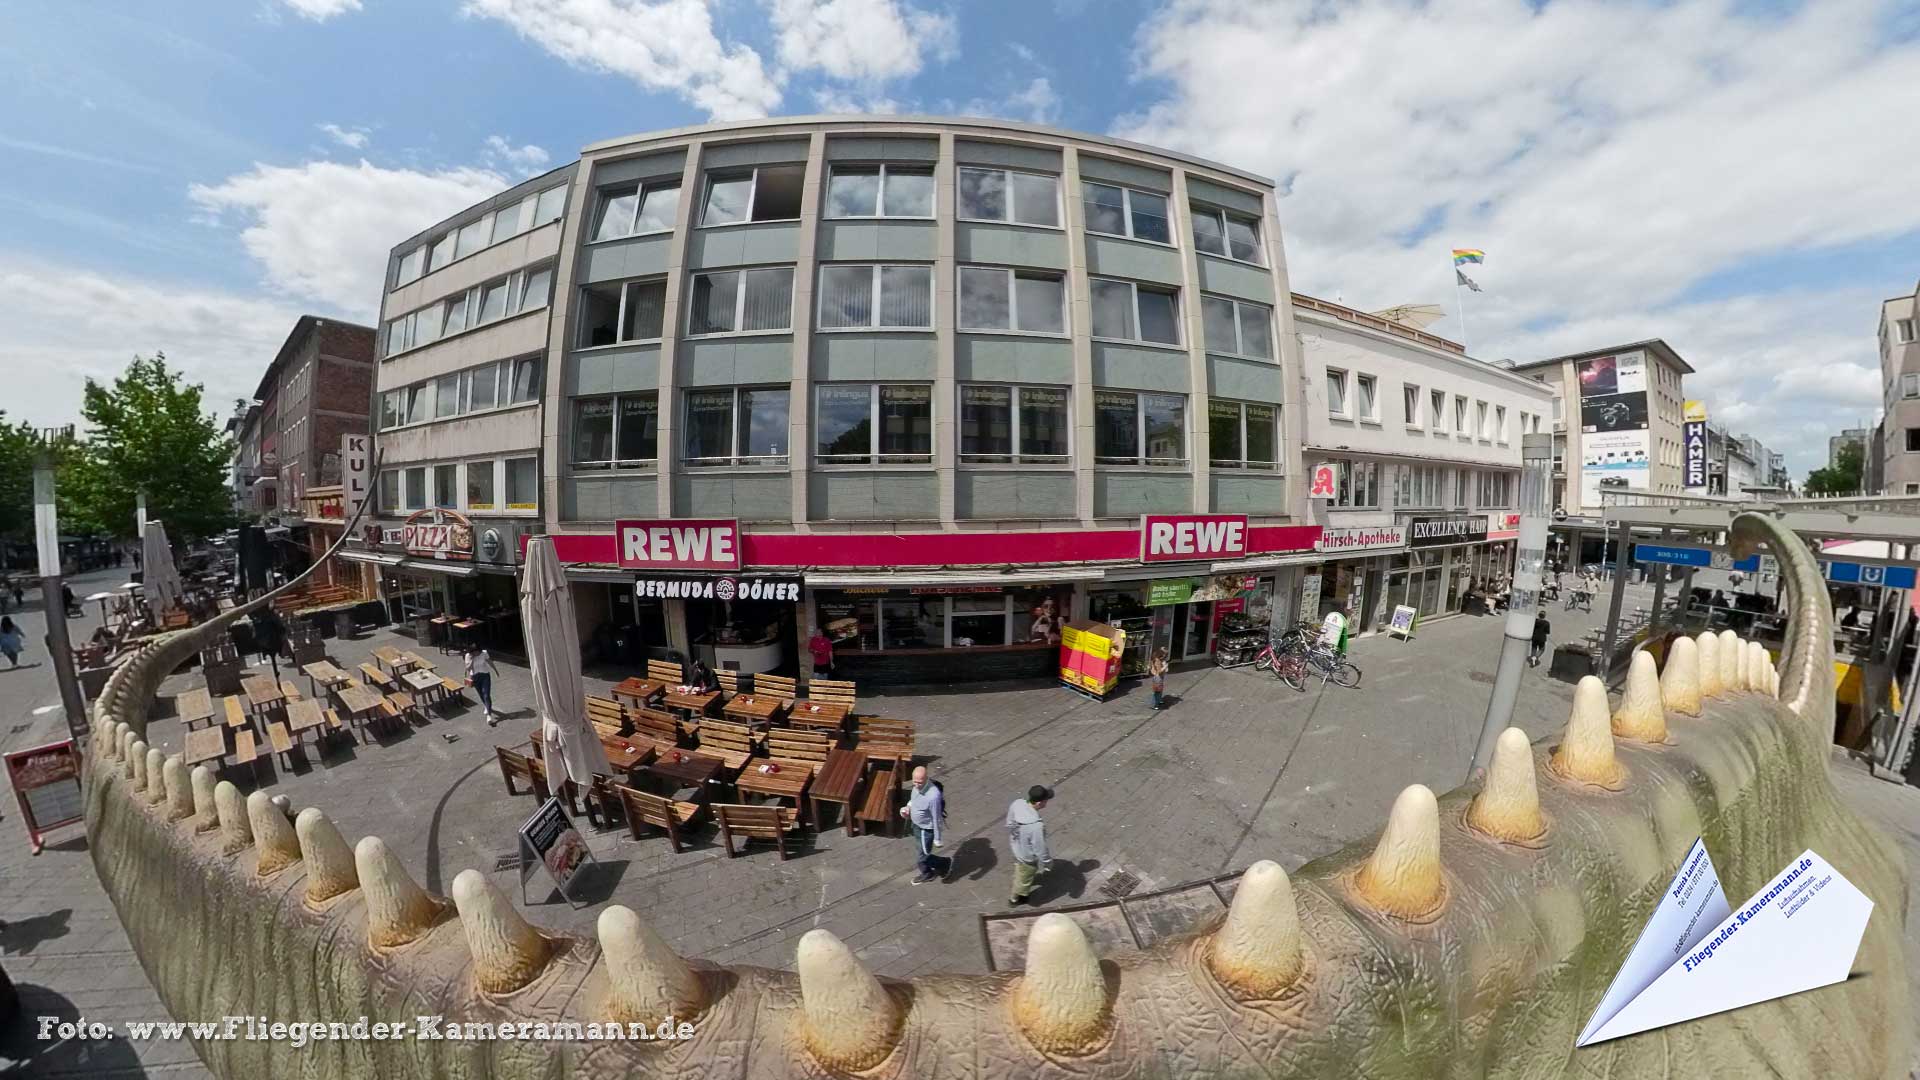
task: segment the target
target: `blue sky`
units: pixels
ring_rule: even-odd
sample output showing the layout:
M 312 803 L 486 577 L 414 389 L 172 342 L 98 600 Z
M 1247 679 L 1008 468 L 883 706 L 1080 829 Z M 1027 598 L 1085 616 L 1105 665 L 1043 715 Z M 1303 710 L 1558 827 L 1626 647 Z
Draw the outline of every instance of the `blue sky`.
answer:
M 133 353 L 164 349 L 220 402 L 247 391 L 299 312 L 371 319 L 385 250 L 414 231 L 601 138 L 734 116 L 848 111 L 960 113 L 1034 120 L 1180 148 L 1285 180 L 1282 220 L 1294 288 L 1369 308 L 1453 300 L 1446 248 L 1471 245 L 1490 252 L 1469 317 L 1475 354 L 1523 359 L 1650 336 L 1666 337 L 1701 371 L 1688 388 L 1729 422 L 1790 453 L 1796 473 L 1818 463 L 1826 431 L 1873 417 L 1880 397 L 1874 336 L 1879 300 L 1912 291 L 1920 274 L 1920 141 L 1902 135 L 1920 113 L 1920 3 L 1865 0 L 1796 3 L 1473 0 L 1298 2 L 1024 0 L 244 0 L 223 4 L 78 3 L 14 5 L 0 49 L 0 197 L 0 366 L 10 369 L 0 408 L 45 424 L 74 417 L 81 378 L 111 376 Z M 1433 329 L 1459 336 L 1455 317 Z

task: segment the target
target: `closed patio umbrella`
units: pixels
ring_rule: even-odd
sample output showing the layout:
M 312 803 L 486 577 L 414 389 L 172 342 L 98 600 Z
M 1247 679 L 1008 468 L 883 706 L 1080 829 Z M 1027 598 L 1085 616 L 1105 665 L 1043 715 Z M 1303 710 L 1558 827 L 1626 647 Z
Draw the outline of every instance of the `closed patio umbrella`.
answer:
M 171 545 L 160 521 L 149 521 L 143 539 L 143 581 L 145 585 L 145 596 L 156 620 L 179 601 L 182 595 L 181 580 L 175 565 Z
M 570 779 L 584 791 L 594 774 L 611 775 L 613 771 L 602 744 L 586 717 L 577 625 L 568 585 L 550 539 L 539 536 L 528 541 L 520 586 L 520 604 L 533 686 L 535 708 L 541 719 L 543 752 L 551 780 Z

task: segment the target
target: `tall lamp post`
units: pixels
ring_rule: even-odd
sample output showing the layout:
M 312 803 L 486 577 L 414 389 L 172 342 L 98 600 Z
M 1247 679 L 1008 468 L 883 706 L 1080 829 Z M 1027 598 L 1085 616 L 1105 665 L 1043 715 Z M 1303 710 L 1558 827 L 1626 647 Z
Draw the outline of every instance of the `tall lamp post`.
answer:
M 1469 770 L 1471 779 L 1483 776 L 1498 737 L 1510 723 L 1540 601 L 1551 498 L 1552 435 L 1527 433 L 1522 440 L 1522 466 L 1519 489 L 1520 522 L 1515 564 L 1501 657 L 1487 711 Z
M 47 646 L 58 684 L 70 733 L 77 739 L 85 735 L 88 728 L 84 702 L 76 675 L 67 624 L 68 614 L 64 596 L 57 515 L 54 454 L 56 447 L 72 438 L 72 427 L 40 431 L 33 476 L 36 538 L 47 629 Z

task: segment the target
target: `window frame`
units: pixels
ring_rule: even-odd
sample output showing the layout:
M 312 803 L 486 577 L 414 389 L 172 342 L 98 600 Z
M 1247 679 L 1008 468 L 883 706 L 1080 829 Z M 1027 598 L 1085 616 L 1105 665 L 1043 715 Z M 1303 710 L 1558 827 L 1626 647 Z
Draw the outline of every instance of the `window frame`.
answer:
M 1410 430 L 1422 430 L 1423 424 L 1419 417 L 1423 398 L 1423 389 L 1420 385 L 1403 381 L 1403 416 L 1404 426 Z
M 742 391 L 787 391 L 787 431 L 791 434 L 791 384 L 755 383 L 726 386 L 700 386 L 683 388 L 676 393 L 681 402 L 682 425 L 677 433 L 681 440 L 682 452 L 675 464 L 680 467 L 702 470 L 726 468 L 766 468 L 784 471 L 789 468 L 792 458 L 790 437 L 787 442 L 788 452 L 778 455 L 763 455 L 743 453 L 743 440 L 748 432 L 748 426 L 741 423 L 740 407 Z M 694 394 L 725 392 L 729 395 L 728 415 L 731 427 L 730 454 L 722 457 L 692 457 L 684 452 L 686 434 L 693 429 L 687 415 Z
M 1062 179 L 1060 174 L 1031 170 L 968 164 L 956 164 L 955 221 L 994 224 L 1003 224 L 1027 228 L 1066 231 L 1066 219 Z M 1002 190 L 1005 196 L 1006 216 L 1002 218 L 971 217 L 964 212 L 964 200 L 960 197 L 961 185 L 959 173 L 963 171 L 1001 174 L 1004 178 Z M 1014 216 L 1013 183 L 1012 178 L 1015 174 L 1049 179 L 1053 182 L 1055 223 L 1048 224 L 1016 220 Z
M 1360 423 L 1377 425 L 1381 422 L 1379 416 L 1379 378 L 1371 373 L 1354 372 L 1354 393 L 1355 419 Z M 1363 397 L 1365 401 L 1365 409 L 1361 407 Z
M 1196 253 L 1249 265 L 1265 268 L 1262 219 L 1206 203 L 1196 203 L 1190 200 L 1189 205 L 1190 216 L 1199 215 L 1214 217 L 1219 220 L 1221 236 L 1225 244 L 1225 251 L 1217 253 L 1205 250 L 1199 246 L 1197 230 L 1190 228 L 1194 238 L 1194 249 Z M 1226 218 L 1230 216 L 1253 221 L 1255 235 L 1254 248 L 1259 258 L 1253 260 L 1243 259 L 1232 254 L 1232 240 L 1227 228 Z
M 586 328 L 583 320 L 576 320 L 574 332 L 576 342 L 571 351 L 580 352 L 660 343 L 665 340 L 666 332 L 664 291 L 669 283 L 664 274 L 620 280 L 611 282 L 619 287 L 619 297 L 615 312 L 614 326 L 615 340 L 602 345 L 585 345 L 577 343 L 580 332 Z M 658 284 L 663 290 L 661 331 L 658 336 L 623 339 L 618 336 L 626 326 L 629 295 L 633 287 Z M 583 295 L 587 289 L 608 284 L 608 282 L 595 282 L 578 285 L 579 294 Z M 584 309 L 584 304 L 577 300 L 574 306 L 576 314 Z
M 1913 318 L 1895 318 L 1894 323 L 1894 340 L 1896 344 L 1904 345 L 1914 343 L 1920 331 L 1920 321 Z
M 1131 303 L 1131 328 L 1134 335 L 1131 339 L 1093 333 L 1091 306 L 1090 301 L 1089 340 L 1134 345 L 1176 351 L 1186 351 L 1184 313 L 1181 302 L 1181 287 L 1152 282 L 1144 283 L 1148 291 L 1169 294 L 1172 299 L 1173 324 L 1177 341 L 1170 343 L 1151 340 L 1140 336 L 1141 324 L 1139 297 L 1143 283 L 1134 280 L 1096 275 L 1088 275 L 1090 298 L 1095 283 L 1104 282 L 1129 286 Z
M 1350 421 L 1354 419 L 1351 410 L 1352 397 L 1348 383 L 1351 374 L 1347 369 L 1325 367 L 1323 388 L 1327 397 L 1327 414 L 1330 419 Z M 1340 401 L 1337 408 L 1331 391 L 1336 381 L 1339 386 Z
M 656 390 L 574 396 L 569 402 L 571 411 L 568 416 L 567 467 L 572 472 L 638 472 L 657 471 L 659 461 L 660 429 L 658 413 L 660 393 Z M 623 404 L 628 399 L 641 399 L 652 398 L 655 411 L 654 457 L 626 459 L 620 456 L 620 437 L 624 414 Z M 603 460 L 579 460 L 577 456 L 580 406 L 584 403 L 606 401 L 611 405 L 608 445 L 612 456 Z
M 839 261 L 819 263 L 816 269 L 814 331 L 822 333 L 877 332 L 926 334 L 933 332 L 938 321 L 937 300 L 934 277 L 935 268 L 932 263 Z M 864 268 L 870 270 L 870 323 L 862 326 L 826 326 L 824 319 L 824 275 L 831 268 Z M 923 326 L 888 326 L 880 324 L 883 272 L 887 269 L 915 269 L 925 271 L 928 303 L 928 323 Z
M 958 464 L 973 468 L 1005 467 L 1071 469 L 1073 465 L 1075 445 L 1071 386 L 1036 383 L 1014 383 L 975 380 L 957 382 L 955 405 L 955 459 Z M 1006 454 L 969 454 L 965 449 L 964 438 L 965 394 L 969 387 L 1003 388 L 1009 390 L 1010 451 Z M 1055 392 L 1065 396 L 1066 421 L 1063 427 L 1066 444 L 1065 454 L 1028 454 L 1023 449 L 1022 398 L 1026 391 Z M 977 460 L 982 458 L 1005 459 L 1001 460 Z
M 1209 469 L 1233 470 L 1252 473 L 1279 473 L 1281 469 L 1280 457 L 1284 453 L 1282 426 L 1282 406 L 1276 403 L 1208 397 L 1209 420 Z M 1232 406 L 1238 410 L 1239 440 L 1239 459 L 1220 459 L 1212 456 L 1213 408 L 1218 405 Z M 1249 435 L 1248 411 L 1251 407 L 1271 409 L 1274 428 L 1273 462 L 1255 462 L 1248 457 Z
M 743 225 L 801 221 L 805 215 L 804 187 L 805 163 L 770 162 L 740 168 L 726 167 L 705 171 L 698 225 L 693 226 L 700 229 L 735 227 Z M 754 215 L 754 209 L 757 204 L 759 173 L 768 168 L 799 169 L 801 174 L 802 193 L 797 213 L 792 217 L 757 219 Z M 739 221 L 721 222 L 706 221 L 714 181 L 737 178 L 743 170 L 750 174 L 745 217 Z
M 793 300 L 797 293 L 798 277 L 796 264 L 778 264 L 774 265 L 729 267 L 691 272 L 687 275 L 684 327 L 684 336 L 688 339 L 712 339 L 728 337 L 790 335 L 796 332 L 793 323 Z M 744 308 L 747 292 L 745 275 L 751 273 L 787 270 L 790 278 L 790 287 L 788 300 L 789 322 L 787 328 L 747 330 L 738 329 L 744 318 Z M 698 307 L 692 301 L 699 279 L 720 274 L 736 274 L 740 276 L 736 289 L 732 329 L 706 332 L 694 332 L 692 325 Z
M 965 263 L 958 263 L 955 268 L 955 330 L 960 333 L 1029 336 L 1053 339 L 1071 339 L 1072 333 L 1070 283 L 1066 272 L 1037 267 L 1019 267 Z M 1008 328 L 966 326 L 960 322 L 966 307 L 961 301 L 964 277 L 968 271 L 988 272 L 1006 275 L 1008 303 Z M 1023 274 L 1030 279 L 1044 279 L 1056 281 L 1060 284 L 1060 331 L 1018 329 L 1020 307 L 1018 282 Z
M 928 221 L 937 220 L 939 216 L 938 187 L 938 173 L 936 164 L 899 161 L 874 161 L 846 160 L 829 163 L 827 181 L 822 192 L 821 220 L 895 220 Z M 845 169 L 865 169 L 878 168 L 878 184 L 875 200 L 875 214 L 840 215 L 828 213 L 832 206 L 832 183 L 835 172 Z M 887 179 L 890 171 L 895 168 L 907 170 L 915 174 L 926 173 L 931 189 L 929 212 L 925 215 L 911 214 L 892 214 L 886 212 Z
M 1095 423 L 1094 465 L 1098 469 L 1138 469 L 1158 472 L 1173 469 L 1191 471 L 1193 428 L 1190 416 L 1191 395 L 1165 392 L 1102 388 L 1092 389 L 1094 395 Z M 1127 395 L 1133 399 L 1136 454 L 1130 457 L 1101 456 L 1098 447 L 1100 394 Z M 1149 395 L 1178 399 L 1181 404 L 1182 431 L 1181 437 L 1183 455 L 1180 459 L 1151 458 L 1147 456 L 1148 435 L 1145 414 L 1144 397 Z
M 907 380 L 850 380 L 812 383 L 812 413 L 810 417 L 811 451 L 814 466 L 828 469 L 855 470 L 878 468 L 908 469 L 922 471 L 934 464 L 937 455 L 938 429 L 938 406 L 933 383 Z M 844 388 L 850 386 L 866 386 L 869 391 L 867 420 L 869 428 L 869 450 L 863 454 L 839 454 L 828 456 L 821 454 L 819 432 L 819 395 L 824 388 Z M 927 454 L 891 454 L 881 452 L 881 388 L 888 386 L 924 387 L 927 393 L 929 441 Z M 926 460 L 902 461 L 896 459 L 908 457 Z M 881 461 L 883 457 L 897 460 Z
M 1087 234 L 1117 238 L 1164 247 L 1179 248 L 1180 235 L 1173 212 L 1174 200 L 1171 192 L 1160 192 L 1082 176 L 1082 202 L 1083 210 L 1082 227 Z M 1122 233 L 1113 233 L 1091 227 L 1085 209 L 1087 198 L 1086 188 L 1091 185 L 1122 191 L 1123 220 L 1126 231 Z M 1133 195 L 1137 193 L 1162 199 L 1168 208 L 1165 217 L 1167 223 L 1168 239 L 1163 241 L 1135 235 Z
M 1274 361 L 1273 350 L 1274 333 L 1271 306 L 1220 294 L 1201 292 L 1202 313 L 1201 327 L 1206 352 L 1268 362 Z M 1214 347 L 1206 331 L 1205 306 L 1209 301 L 1229 304 L 1232 310 L 1234 329 L 1233 349 L 1219 349 Z M 1246 337 L 1244 331 L 1248 308 L 1257 313 L 1264 312 L 1268 353 L 1264 355 L 1247 351 L 1245 347 Z
M 660 191 L 682 189 L 681 179 L 676 176 L 671 178 L 660 178 L 607 185 L 596 190 L 596 212 L 588 245 L 610 243 L 642 237 L 670 234 L 676 230 L 676 224 L 671 224 L 663 228 L 638 231 L 637 226 L 648 195 Z M 627 221 L 626 231 L 614 236 L 602 237 L 606 212 L 612 201 L 625 195 L 609 195 L 613 192 L 624 193 L 630 187 L 635 200 Z

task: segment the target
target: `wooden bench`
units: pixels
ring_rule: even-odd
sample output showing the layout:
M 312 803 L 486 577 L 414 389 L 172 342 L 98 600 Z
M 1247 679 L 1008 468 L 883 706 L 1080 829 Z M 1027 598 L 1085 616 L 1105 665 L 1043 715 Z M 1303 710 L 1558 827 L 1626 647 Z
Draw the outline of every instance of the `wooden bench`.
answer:
M 860 800 L 855 817 L 861 825 L 878 824 L 881 834 L 891 836 L 897 827 L 897 797 L 901 771 L 907 766 L 893 761 L 881 760 L 874 764 L 868 776 L 864 798 Z
M 632 733 L 668 747 L 679 746 L 686 732 L 677 717 L 665 711 L 642 707 L 628 714 Z
M 647 679 L 670 687 L 680 685 L 685 681 L 685 673 L 679 663 L 665 660 L 647 660 Z
M 524 793 L 515 788 L 515 780 L 523 782 L 543 802 L 549 795 L 543 768 L 536 774 L 533 760 L 512 751 L 502 746 L 496 746 L 496 755 L 502 777 L 509 795 L 516 796 Z
M 888 756 L 909 762 L 914 758 L 915 729 L 913 721 L 864 717 L 856 721 L 854 748 L 874 757 Z
M 698 748 L 702 753 L 723 759 L 729 773 L 736 774 L 745 767 L 764 737 L 744 725 L 726 721 L 708 719 L 700 722 L 698 730 Z
M 230 767 L 236 770 L 244 768 L 252 771 L 256 785 L 260 779 L 259 768 L 262 758 L 257 749 L 254 730 L 249 726 L 236 731 L 234 738 L 235 747 L 229 761 Z
M 794 678 L 766 674 L 759 674 L 754 677 L 755 696 L 763 695 L 787 701 L 791 701 L 799 697 L 797 682 Z
M 364 662 L 358 665 L 359 670 L 368 680 L 370 684 L 380 687 L 383 691 L 391 691 L 397 687 L 396 681 L 374 664 Z
M 809 681 L 807 694 L 808 700 L 846 705 L 851 713 L 856 702 L 856 685 L 851 681 L 814 678 Z
M 750 673 L 743 673 L 735 669 L 722 669 L 715 672 L 717 683 L 722 692 L 729 697 L 741 693 L 751 693 L 755 677 Z
M 834 743 L 825 736 L 809 731 L 790 729 L 773 729 L 766 734 L 765 744 L 768 755 L 773 758 L 805 762 L 817 768 L 824 764 L 829 753 L 834 747 Z
M 612 728 L 615 735 L 624 734 L 631 729 L 624 706 L 619 702 L 610 698 L 603 698 L 587 695 L 585 699 L 587 716 L 589 720 L 605 728 Z
M 342 721 L 335 709 L 329 708 L 324 711 L 325 723 L 324 730 L 327 737 L 332 738 L 344 736 L 351 743 L 358 743 L 349 726 Z
M 299 743 L 292 738 L 284 722 L 274 721 L 268 724 L 267 728 L 269 740 L 273 752 L 279 755 L 283 767 L 291 770 L 294 757 L 297 753 L 304 763 L 305 757 L 304 752 Z
M 734 849 L 733 839 L 736 834 L 742 838 L 742 849 L 747 841 L 757 839 L 771 840 L 775 842 L 782 860 L 787 859 L 786 840 L 788 834 L 798 830 L 799 818 L 797 809 L 783 806 L 760 806 L 729 804 L 717 804 L 713 807 L 728 856 L 733 858 L 742 853 Z
M 245 712 L 239 697 L 235 696 L 228 696 L 220 699 L 222 705 L 226 726 L 234 729 L 251 728 L 250 722 Z
M 683 850 L 681 831 L 698 823 L 707 816 L 708 806 L 704 803 L 678 801 L 634 789 L 625 785 L 615 784 L 611 786 L 620 801 L 632 839 L 642 839 L 640 829 L 644 825 L 665 831 L 673 852 L 677 854 Z
M 581 813 L 576 801 L 577 787 L 571 780 L 563 780 L 556 785 L 551 779 L 546 765 L 543 759 L 538 755 L 525 759 L 535 785 L 535 792 L 544 801 L 550 794 L 558 796 L 570 815 L 577 818 Z
M 446 705 L 456 702 L 464 706 L 466 702 L 464 696 L 465 683 L 443 676 L 439 684 L 442 694 L 439 704 Z

